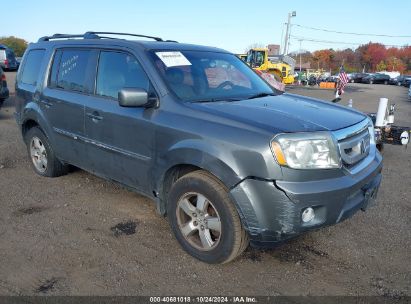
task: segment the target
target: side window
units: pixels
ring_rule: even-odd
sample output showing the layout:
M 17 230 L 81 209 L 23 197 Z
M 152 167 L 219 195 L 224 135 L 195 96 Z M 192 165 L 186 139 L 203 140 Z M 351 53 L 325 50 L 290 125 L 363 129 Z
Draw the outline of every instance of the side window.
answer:
M 31 50 L 27 55 L 22 73 L 21 80 L 22 83 L 32 85 L 36 85 L 39 74 L 40 68 L 44 57 L 45 51 L 46 50 Z
M 90 54 L 90 50 L 70 50 L 66 49 L 68 50 L 63 50 L 59 66 L 57 78 L 57 87 L 63 89 L 72 91 L 83 92 L 87 92 L 86 83 L 86 73 L 89 61 Z
M 118 92 L 123 88 L 140 88 L 148 91 L 149 87 L 149 80 L 138 61 L 133 56 L 129 54 L 111 51 L 101 51 L 99 61 L 96 84 L 96 94 L 101 96 L 110 97 L 117 99 L 118 97 Z

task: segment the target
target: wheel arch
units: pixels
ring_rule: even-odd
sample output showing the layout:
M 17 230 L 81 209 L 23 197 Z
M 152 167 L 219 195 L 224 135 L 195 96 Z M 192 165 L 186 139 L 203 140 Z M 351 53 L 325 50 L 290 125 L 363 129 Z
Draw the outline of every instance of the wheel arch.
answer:
M 22 113 L 20 114 L 22 119 L 21 120 L 21 131 L 23 138 L 29 129 L 36 126 L 40 128 L 44 133 L 46 137 L 50 139 L 52 133 L 48 123 L 41 110 L 39 106 L 35 103 L 29 103 L 24 109 Z
M 217 179 L 228 189 L 229 189 L 241 181 L 241 178 L 229 164 L 210 151 L 206 151 L 201 149 L 190 148 L 180 148 L 167 152 L 167 165 L 162 167 L 163 171 L 154 173 L 154 191 L 157 198 L 157 208 L 160 214 L 165 215 L 166 213 L 167 200 L 168 192 L 175 181 L 179 178 L 193 171 L 202 170 L 207 172 Z

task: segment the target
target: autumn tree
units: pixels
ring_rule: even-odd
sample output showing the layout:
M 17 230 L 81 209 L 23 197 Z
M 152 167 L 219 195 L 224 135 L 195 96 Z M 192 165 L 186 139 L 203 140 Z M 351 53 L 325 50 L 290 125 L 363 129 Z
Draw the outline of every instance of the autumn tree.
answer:
M 10 37 L 0 37 L 0 44 L 6 45 L 8 47 L 14 50 L 16 56 L 19 57 L 23 56 L 25 50 L 26 50 L 28 43 L 23 39 L 12 36 L 8 36 Z

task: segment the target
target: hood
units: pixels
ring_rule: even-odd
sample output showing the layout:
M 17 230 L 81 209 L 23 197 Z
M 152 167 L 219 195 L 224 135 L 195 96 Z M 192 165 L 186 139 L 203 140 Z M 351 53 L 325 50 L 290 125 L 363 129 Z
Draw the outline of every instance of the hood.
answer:
M 366 118 L 364 114 L 352 109 L 327 102 L 293 94 L 284 94 L 276 96 L 271 96 L 242 101 L 226 102 L 192 103 L 190 107 L 219 116 L 224 119 L 233 120 L 240 123 L 263 129 L 270 132 L 277 133 L 285 132 L 330 131 L 341 129 L 358 123 Z

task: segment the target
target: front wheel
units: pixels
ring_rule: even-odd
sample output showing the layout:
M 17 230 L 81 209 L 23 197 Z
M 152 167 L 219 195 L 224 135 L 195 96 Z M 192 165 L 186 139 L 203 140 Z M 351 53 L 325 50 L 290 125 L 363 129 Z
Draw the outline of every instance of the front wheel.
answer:
M 226 263 L 234 259 L 244 251 L 248 245 L 248 236 L 242 225 L 236 209 L 228 194 L 228 190 L 220 181 L 210 174 L 204 171 L 195 171 L 184 176 L 177 180 L 173 185 L 169 193 L 168 200 L 168 216 L 171 227 L 178 241 L 185 251 L 194 257 L 204 262 L 212 264 Z
M 29 156 L 31 160 L 32 166 L 35 172 L 40 175 L 50 177 L 55 177 L 63 175 L 67 173 L 67 166 L 63 164 L 57 159 L 51 146 L 48 139 L 40 128 L 36 127 L 32 127 L 25 135 L 25 140 L 28 151 Z

